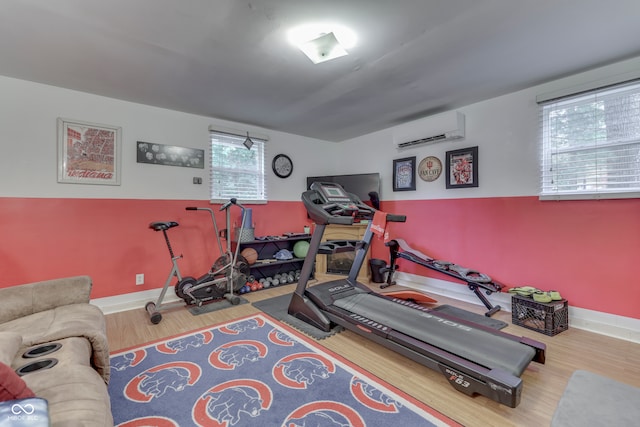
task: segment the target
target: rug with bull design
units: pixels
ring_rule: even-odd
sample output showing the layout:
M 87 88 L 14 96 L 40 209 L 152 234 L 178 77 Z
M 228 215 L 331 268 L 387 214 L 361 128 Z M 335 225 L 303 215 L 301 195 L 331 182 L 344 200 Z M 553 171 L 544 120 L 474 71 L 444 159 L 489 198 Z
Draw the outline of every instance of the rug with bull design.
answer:
M 288 427 L 319 426 L 457 426 L 454 421 L 350 363 L 285 325 L 265 315 L 259 314 L 112 354 L 109 390 L 115 424 L 122 427 L 145 426 L 169 427 L 202 426 L 284 426 Z

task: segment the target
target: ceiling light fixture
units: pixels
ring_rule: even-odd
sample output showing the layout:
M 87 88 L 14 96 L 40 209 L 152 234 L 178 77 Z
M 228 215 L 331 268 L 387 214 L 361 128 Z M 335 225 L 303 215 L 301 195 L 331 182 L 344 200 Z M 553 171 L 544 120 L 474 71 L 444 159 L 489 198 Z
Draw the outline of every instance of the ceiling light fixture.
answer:
M 348 53 L 340 44 L 334 34 L 335 33 L 330 32 L 314 39 L 308 41 L 299 47 L 306 56 L 315 64 L 316 64 L 347 55 Z
M 247 136 L 243 144 L 248 150 L 250 150 L 254 143 L 253 142 L 249 136 L 249 132 L 247 132 Z
M 337 24 L 323 23 L 318 23 L 314 24 L 307 24 L 296 27 L 289 31 L 288 36 L 289 42 L 297 47 L 316 64 L 347 55 L 348 53 L 347 49 L 354 47 L 356 43 L 356 37 L 353 31 L 343 26 Z

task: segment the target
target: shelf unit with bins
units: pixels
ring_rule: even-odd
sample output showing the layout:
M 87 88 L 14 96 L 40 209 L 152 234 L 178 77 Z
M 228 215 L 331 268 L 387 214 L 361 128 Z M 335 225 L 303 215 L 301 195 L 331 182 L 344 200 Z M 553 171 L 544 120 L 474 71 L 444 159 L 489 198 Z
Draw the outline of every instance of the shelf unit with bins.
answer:
M 340 225 L 332 224 L 327 226 L 323 236 L 322 241 L 340 240 L 362 241 L 364 237 L 368 224 L 359 223 L 351 225 Z M 341 275 L 327 272 L 327 255 L 318 254 L 316 257 L 315 267 L 317 278 L 322 279 L 328 279 L 332 280 L 337 278 Z M 363 283 L 369 283 L 370 277 L 369 265 L 370 251 L 366 252 L 364 260 L 357 277 L 357 280 Z
M 296 242 L 303 240 L 310 243 L 311 235 L 295 235 L 297 236 L 286 237 L 286 236 L 270 239 L 256 240 L 240 242 L 233 242 L 233 249 L 235 252 L 235 244 L 240 245 L 239 251 L 241 252 L 247 248 L 253 248 L 258 253 L 258 258 L 256 262 L 250 266 L 251 275 L 257 280 L 263 278 L 272 277 L 277 274 L 289 273 L 297 270 L 301 270 L 304 262 L 304 258 L 294 258 L 290 260 L 275 260 L 274 256 L 280 249 L 288 249 L 293 255 L 293 248 Z

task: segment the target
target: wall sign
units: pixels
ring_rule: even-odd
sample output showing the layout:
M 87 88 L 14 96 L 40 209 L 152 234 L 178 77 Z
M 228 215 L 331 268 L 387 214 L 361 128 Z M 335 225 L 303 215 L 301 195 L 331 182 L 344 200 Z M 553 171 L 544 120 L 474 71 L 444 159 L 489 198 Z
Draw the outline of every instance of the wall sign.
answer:
M 440 176 L 442 172 L 443 167 L 441 161 L 437 157 L 433 156 L 428 156 L 421 160 L 419 164 L 418 170 L 418 174 L 423 181 L 431 182 L 437 180 Z
M 137 163 L 145 163 L 169 166 L 177 166 L 204 169 L 204 150 L 168 145 L 138 141 L 137 144 Z

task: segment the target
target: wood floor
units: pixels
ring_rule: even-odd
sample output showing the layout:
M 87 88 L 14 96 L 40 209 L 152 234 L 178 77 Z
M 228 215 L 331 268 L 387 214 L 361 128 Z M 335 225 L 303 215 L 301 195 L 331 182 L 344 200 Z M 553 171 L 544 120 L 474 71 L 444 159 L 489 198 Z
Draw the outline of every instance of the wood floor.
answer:
M 579 369 L 587 370 L 640 388 L 640 345 L 572 328 L 552 337 L 511 324 L 511 313 L 500 312 L 493 316 L 510 324 L 503 331 L 520 336 L 524 335 L 545 343 L 548 347 L 546 364 L 531 363 L 522 376 L 524 384 L 521 402 L 517 408 L 506 407 L 482 396 L 469 397 L 453 389 L 441 374 L 418 364 L 385 348 L 348 331 L 317 342 L 373 374 L 466 426 L 548 426 L 559 400 L 572 373 Z M 163 312 L 163 320 L 157 325 L 152 325 L 144 308 L 106 315 L 109 346 L 112 352 L 132 347 L 155 340 L 260 312 L 251 304 L 243 304 L 211 313 L 193 316 L 184 308 Z M 243 295 L 251 302 L 293 292 L 294 285 L 287 285 Z M 439 303 L 452 305 L 482 314 L 484 307 L 439 297 Z

